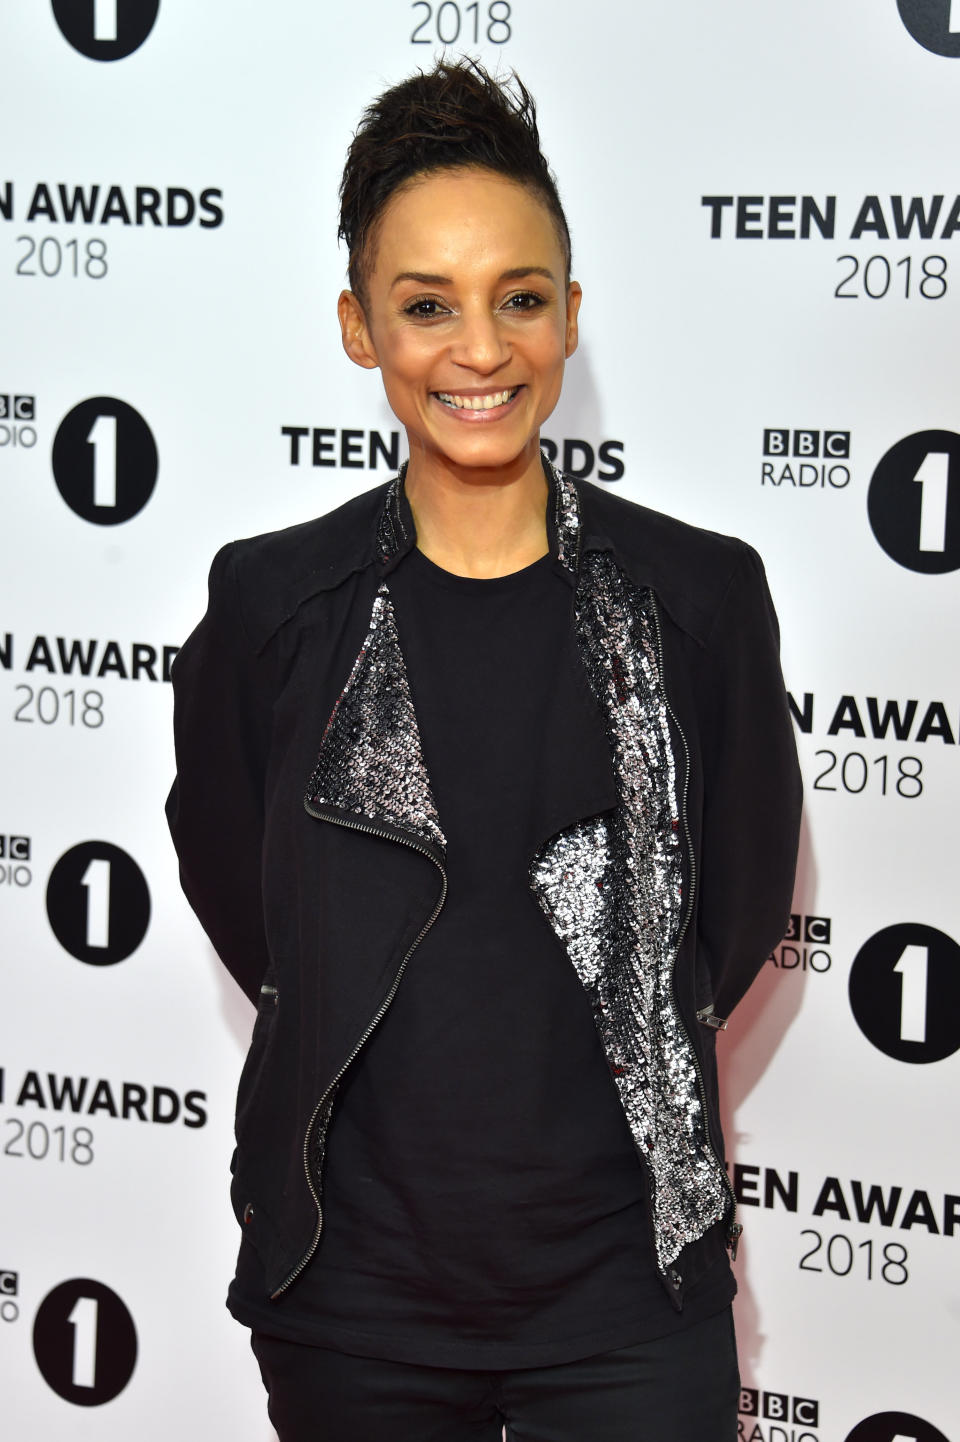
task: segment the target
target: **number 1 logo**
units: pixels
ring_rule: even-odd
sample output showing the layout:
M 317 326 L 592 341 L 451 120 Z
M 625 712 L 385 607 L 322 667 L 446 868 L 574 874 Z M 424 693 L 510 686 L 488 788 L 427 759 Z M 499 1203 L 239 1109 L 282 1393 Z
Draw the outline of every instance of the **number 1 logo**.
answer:
M 901 566 L 916 572 L 939 575 L 960 568 L 960 435 L 947 431 L 928 431 L 912 434 L 894 445 L 878 463 L 871 480 L 868 495 L 868 516 L 875 538 L 886 553 Z
M 923 1064 L 942 1060 L 960 1049 L 960 947 L 949 935 L 926 925 L 905 923 L 886 927 L 868 940 L 860 949 L 852 965 L 849 980 L 850 1005 L 859 1028 L 876 1048 L 898 1061 Z
M 87 891 L 86 924 L 86 947 L 107 950 L 110 944 L 110 890 L 111 862 L 99 856 L 88 864 L 81 879 L 81 886 Z
M 47 884 L 46 907 L 51 928 L 63 948 L 81 962 L 99 966 L 115 964 L 129 957 L 143 941 L 149 924 L 151 905 L 147 883 L 137 863 L 121 848 L 103 841 L 81 843 L 67 851 L 55 864 Z
M 111 61 L 125 58 L 139 48 L 150 34 L 159 12 L 159 0 L 52 0 L 53 14 L 60 31 L 73 48 L 88 58 L 100 61 Z
M 137 1361 L 138 1341 L 133 1319 L 123 1300 L 105 1284 L 85 1277 L 65 1281 L 53 1289 L 41 1303 L 34 1322 L 33 1345 L 37 1365 L 47 1384 L 62 1398 L 79 1406 L 97 1406 L 112 1400 L 128 1385 Z
M 925 1044 L 927 1037 L 927 1026 L 929 947 L 914 945 L 905 946 L 898 962 L 892 970 L 901 977 L 901 998 L 899 1040 Z
M 81 518 L 96 525 L 111 526 L 128 521 L 143 509 L 153 493 L 158 473 L 158 452 L 150 427 L 138 410 L 116 398 L 102 396 L 85 400 L 69 411 L 58 427 L 53 444 L 52 463 L 55 482 L 64 502 Z
M 98 1333 L 98 1301 L 94 1298 L 87 1296 L 77 1299 L 67 1319 L 74 1330 L 72 1380 L 73 1386 L 92 1389 L 96 1387 L 97 1339 Z
M 99 414 L 94 422 L 87 436 L 87 443 L 93 447 L 93 506 L 95 510 L 109 509 L 115 511 L 117 504 L 117 419 L 115 415 Z
M 946 532 L 950 455 L 943 452 L 930 452 L 924 459 L 913 480 L 922 487 L 920 508 L 919 551 L 924 552 L 944 553 L 946 549 Z

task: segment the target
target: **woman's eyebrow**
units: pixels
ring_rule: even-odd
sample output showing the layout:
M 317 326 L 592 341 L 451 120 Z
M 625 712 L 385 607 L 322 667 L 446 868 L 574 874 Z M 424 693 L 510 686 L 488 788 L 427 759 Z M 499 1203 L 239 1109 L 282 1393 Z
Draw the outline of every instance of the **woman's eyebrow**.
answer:
M 398 274 L 392 283 L 391 288 L 404 281 L 412 281 L 419 284 L 430 285 L 453 285 L 453 278 L 443 275 L 412 271 L 405 271 Z M 501 281 L 519 279 L 529 275 L 539 275 L 555 282 L 555 277 L 549 269 L 541 266 L 532 265 L 515 267 L 505 271 L 497 278 Z

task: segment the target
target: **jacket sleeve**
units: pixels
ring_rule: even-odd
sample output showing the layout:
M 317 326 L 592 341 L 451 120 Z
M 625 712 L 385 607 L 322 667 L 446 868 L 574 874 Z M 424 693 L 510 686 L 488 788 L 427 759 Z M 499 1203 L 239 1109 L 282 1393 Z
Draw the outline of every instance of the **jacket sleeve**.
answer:
M 779 628 L 760 557 L 747 545 L 718 611 L 708 649 L 706 694 L 702 730 L 704 798 L 700 890 L 700 941 L 710 974 L 716 1015 L 725 1019 L 742 998 L 787 929 L 796 868 L 802 800 L 802 785 L 795 738 L 779 658 Z
M 236 543 L 223 547 L 211 564 L 207 612 L 178 654 L 172 666 L 176 776 L 166 804 L 166 814 L 180 866 L 183 891 L 226 968 L 251 1000 L 256 1002 L 268 959 L 262 906 L 261 867 L 264 780 L 270 732 L 271 698 L 265 664 L 254 652 L 245 634 L 236 575 Z

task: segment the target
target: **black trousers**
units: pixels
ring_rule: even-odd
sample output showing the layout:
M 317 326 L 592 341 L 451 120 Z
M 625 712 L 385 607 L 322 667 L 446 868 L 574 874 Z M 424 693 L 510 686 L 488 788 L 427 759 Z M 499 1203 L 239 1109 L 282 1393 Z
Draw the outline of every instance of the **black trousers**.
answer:
M 730 1308 L 677 1334 L 565 1364 L 496 1372 L 452 1369 L 365 1358 L 254 1333 L 251 1341 L 269 1397 L 269 1415 L 281 1442 L 500 1442 L 505 1430 L 506 1442 L 736 1442 L 740 1382 Z

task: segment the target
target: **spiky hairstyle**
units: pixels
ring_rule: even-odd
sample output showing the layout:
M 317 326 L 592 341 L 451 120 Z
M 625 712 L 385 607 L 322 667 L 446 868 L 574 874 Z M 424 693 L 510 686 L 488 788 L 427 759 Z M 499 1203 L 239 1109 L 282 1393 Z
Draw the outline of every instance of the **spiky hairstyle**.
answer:
M 571 249 L 569 230 L 552 171 L 541 150 L 534 99 L 514 71 L 505 83 L 492 78 L 478 61 L 464 57 L 452 63 L 441 58 L 430 72 L 420 71 L 381 94 L 367 106 L 348 151 L 340 188 L 341 213 L 338 233 L 348 247 L 350 287 L 366 305 L 367 285 L 373 266 L 377 226 L 392 195 L 410 179 L 439 171 L 472 167 L 490 170 L 530 188 L 544 203 L 554 221 L 569 280 Z

